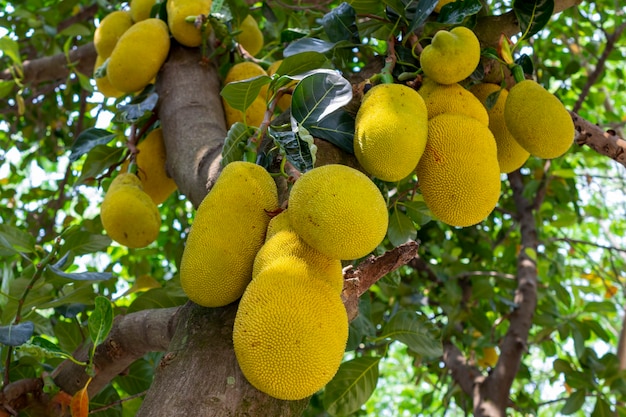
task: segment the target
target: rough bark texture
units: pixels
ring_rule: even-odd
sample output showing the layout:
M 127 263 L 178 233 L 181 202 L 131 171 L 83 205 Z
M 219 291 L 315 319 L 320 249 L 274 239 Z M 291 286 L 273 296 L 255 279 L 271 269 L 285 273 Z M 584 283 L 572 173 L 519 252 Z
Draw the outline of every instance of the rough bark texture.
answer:
M 237 365 L 232 342 L 232 331 L 238 304 L 234 303 L 221 308 L 204 308 L 190 302 L 182 308 L 179 325 L 170 345 L 169 351 L 163 358 L 158 368 L 152 386 L 145 399 L 137 417 L 209 416 L 213 417 L 258 416 L 277 416 L 286 417 L 300 415 L 308 404 L 308 399 L 297 401 L 284 401 L 276 399 L 258 391 L 248 383 Z
M 207 193 L 207 183 L 211 183 L 219 173 L 223 141 L 226 136 L 226 128 L 220 92 L 221 86 L 215 66 L 202 61 L 199 48 L 185 48 L 173 42 L 170 54 L 159 75 L 156 87 L 160 97 L 158 111 L 161 122 L 167 154 L 167 171 L 177 184 L 180 191 L 197 207 Z
M 94 362 L 97 371 L 96 375 L 89 385 L 88 390 L 90 397 L 96 394 L 110 382 L 113 378 L 121 373 L 137 359 L 152 351 L 163 351 L 167 348 L 176 327 L 178 308 L 166 308 L 164 309 L 145 310 L 121 316 L 117 316 L 112 329 L 105 341 L 97 347 Z M 84 387 L 88 379 L 84 367 L 67 360 L 62 363 L 51 375 L 58 386 L 67 393 L 72 394 Z M 93 345 L 89 344 L 74 352 L 74 357 L 81 361 L 88 361 L 88 353 Z
M 586 145 L 598 153 L 609 157 L 626 167 L 626 141 L 622 138 L 618 137 L 615 132 L 605 131 L 598 126 L 584 119 L 572 111 L 570 111 L 576 130 L 576 135 L 575 142 L 579 145 Z

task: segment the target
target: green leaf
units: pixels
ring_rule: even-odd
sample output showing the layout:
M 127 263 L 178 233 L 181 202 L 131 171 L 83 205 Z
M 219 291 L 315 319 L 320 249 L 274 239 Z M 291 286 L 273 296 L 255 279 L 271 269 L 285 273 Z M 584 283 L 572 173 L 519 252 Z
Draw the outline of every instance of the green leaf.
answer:
M 572 371 L 573 369 L 570 363 L 562 359 L 556 359 L 553 363 L 553 370 L 558 373 L 567 373 Z
M 413 351 L 422 356 L 429 357 L 440 357 L 443 353 L 443 348 L 440 338 L 435 336 L 434 332 L 424 316 L 416 312 L 405 310 L 401 310 L 392 317 L 384 327 L 381 334 L 376 340 L 380 340 L 388 338 L 397 340 L 405 344 Z
M 411 22 L 408 31 L 412 32 L 416 30 L 421 27 L 431 14 L 435 8 L 439 0 L 421 0 L 423 1 L 418 1 L 416 5 L 410 18 Z
M 80 325 L 74 321 L 59 320 L 54 326 L 54 334 L 58 341 L 60 348 L 68 352 L 72 352 L 83 343 L 83 337 Z
M 613 302 L 609 301 L 602 301 L 598 302 L 594 301 L 587 301 L 584 306 L 584 311 L 591 313 L 599 313 L 612 314 L 616 312 L 616 306 Z
M 305 52 L 316 52 L 322 54 L 333 50 L 335 43 L 326 41 L 321 39 L 313 38 L 301 38 L 289 44 L 283 51 L 283 55 L 286 59 L 291 56 Z
M 78 160 L 83 155 L 87 153 L 95 147 L 99 145 L 105 145 L 117 137 L 119 135 L 106 130 L 97 128 L 88 128 L 80 133 L 76 140 L 74 142 L 71 148 L 71 152 L 69 158 L 71 162 Z
M 9 95 L 13 90 L 16 84 L 14 81 L 8 80 L 0 80 L 0 99 L 3 99 Z
M 601 397 L 598 397 L 595 405 L 594 409 L 591 414 L 591 417 L 612 417 L 616 415 L 611 409 L 610 405 Z
M 86 254 L 92 254 L 96 252 L 104 251 L 111 245 L 111 240 L 108 236 L 96 234 L 83 230 L 76 230 L 69 233 L 65 236 L 63 244 L 60 251 L 62 253 L 66 253 L 71 251 L 73 256 L 80 256 Z
M 268 84 L 271 80 L 270 76 L 260 75 L 246 80 L 231 82 L 226 85 L 221 91 L 221 95 L 228 103 L 232 107 L 243 112 L 251 105 L 258 96 L 262 86 Z
M 132 100 L 129 104 L 120 105 L 118 108 L 119 112 L 116 114 L 115 121 L 122 123 L 129 123 L 127 124 L 137 123 L 142 120 L 150 117 L 158 102 L 159 95 L 153 91 L 148 92 L 143 92 Z M 149 86 L 148 88 L 154 88 Z
M 315 145 L 310 142 L 305 141 L 299 134 L 290 130 L 288 131 L 279 131 L 270 126 L 268 131 L 271 136 L 284 154 L 288 161 L 300 172 L 305 172 L 312 169 L 314 165 L 314 158 L 313 153 Z
M 410 201 L 402 201 L 398 203 L 405 208 L 406 215 L 415 223 L 421 226 L 431 221 L 432 219 L 431 213 L 423 200 L 416 200 Z
M 28 233 L 16 227 L 9 224 L 0 224 L 0 246 L 4 247 L 12 251 L 24 253 L 31 253 L 35 251 L 35 244 L 36 242 L 34 237 Z
M 120 401 L 120 397 L 115 388 L 111 385 L 107 385 L 103 390 L 90 399 L 89 404 L 89 409 L 92 410 L 103 408 L 103 410 L 98 412 L 90 412 L 88 417 L 121 417 L 123 409 Z
M 356 13 L 353 7 L 344 1 L 337 7 L 333 9 L 325 15 L 323 17 L 321 21 L 323 28 L 331 42 L 338 42 L 344 40 L 350 41 L 354 43 L 359 43 L 359 38 L 358 29 L 356 23 Z
M 359 357 L 343 363 L 342 363 L 333 379 L 325 386 L 323 401 L 324 407 L 329 414 L 333 416 L 340 416 L 349 415 L 357 411 L 369 398 L 376 387 L 379 375 L 378 366 L 381 357 Z
M 164 288 L 156 288 L 147 291 L 139 295 L 131 304 L 127 309 L 127 313 L 129 313 L 146 309 L 157 308 L 175 307 L 183 304 L 187 301 L 186 297 L 177 296 L 176 294 L 173 294 L 171 290 Z
M 6 326 L 0 326 L 0 344 L 12 346 L 18 346 L 23 344 L 28 341 L 31 337 L 34 331 L 34 323 L 30 321 L 25 321 L 18 324 L 13 324 Z
M 0 38 L 0 51 L 12 60 L 14 64 L 16 64 L 21 67 L 22 63 L 21 57 L 19 51 L 19 44 L 14 40 L 6 36 Z
M 282 75 L 296 75 L 303 74 L 310 71 L 328 66 L 329 61 L 323 54 L 313 51 L 308 51 L 289 56 L 284 58 L 282 63 L 277 69 L 275 74 Z
M 519 23 L 522 34 L 520 41 L 531 37 L 542 29 L 549 21 L 552 16 L 554 9 L 554 0 L 513 0 L 513 10 Z
M 586 390 L 582 389 L 583 390 L 577 390 L 572 393 L 567 399 L 561 410 L 561 414 L 566 415 L 570 415 L 576 412 L 584 405 L 586 397 Z
M 458 24 L 463 23 L 466 19 L 475 15 L 483 8 L 480 0 L 464 0 L 462 1 L 454 1 L 443 6 L 439 13 L 437 20 L 439 23 L 450 24 Z
M 150 387 L 154 373 L 154 370 L 151 364 L 145 359 L 139 359 L 131 364 L 127 373 L 123 376 L 118 376 L 115 380 L 126 393 L 130 395 L 137 394 L 147 390 Z
M 126 147 L 111 147 L 104 145 L 98 145 L 91 150 L 88 154 L 83 165 L 81 174 L 76 183 L 77 186 L 88 180 L 96 178 L 112 166 L 120 161 L 122 156 L 125 151 Z
M 57 277 L 77 281 L 104 281 L 109 279 L 113 277 L 113 274 L 109 272 L 86 272 L 70 273 L 66 273 L 52 265 L 48 265 L 46 269 Z
M 392 244 L 395 246 L 399 246 L 409 241 L 416 239 L 417 231 L 411 219 L 401 211 L 400 211 L 396 205 L 391 212 L 388 225 L 387 236 Z
M 244 123 L 236 122 L 230 128 L 225 139 L 222 151 L 222 166 L 226 166 L 230 162 L 243 160 L 245 151 L 249 138 L 253 136 L 255 132 L 254 128 L 246 126 Z
M 100 296 L 95 297 L 95 307 L 88 319 L 88 328 L 90 336 L 94 346 L 96 346 L 103 342 L 109 333 L 112 327 L 114 314 L 111 302 L 106 297 Z
M 353 148 L 354 140 L 355 118 L 343 108 L 340 108 L 329 114 L 315 124 L 307 127 L 308 131 L 314 136 L 325 140 L 333 144 L 346 152 L 353 154 L 355 149 Z

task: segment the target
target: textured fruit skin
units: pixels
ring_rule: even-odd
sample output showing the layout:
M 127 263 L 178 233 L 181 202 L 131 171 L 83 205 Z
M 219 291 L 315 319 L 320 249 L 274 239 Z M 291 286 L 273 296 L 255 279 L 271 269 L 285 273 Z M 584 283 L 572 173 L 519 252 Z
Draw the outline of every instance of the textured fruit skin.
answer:
M 162 130 L 160 127 L 153 130 L 138 144 L 137 148 L 139 152 L 136 157 L 136 163 L 138 167 L 137 175 L 140 179 L 143 187 L 144 192 L 150 196 L 156 205 L 162 204 L 173 192 L 177 190 L 177 186 L 173 179 L 168 176 L 166 169 L 166 152 Z M 122 170 L 126 170 L 128 163 L 122 164 Z
M 291 190 L 288 201 L 288 209 L 290 222 L 295 231 L 310 245 L 331 258 L 345 260 L 357 259 L 368 254 L 378 246 L 385 236 L 388 225 L 388 212 L 384 198 L 374 183 L 360 171 L 344 165 L 331 164 L 315 168 L 305 173 L 296 181 Z
M 234 324 L 233 337 L 234 350 L 240 367 L 245 377 L 254 387 L 271 396 L 285 400 L 298 400 L 312 395 L 328 383 L 335 374 L 342 360 L 348 336 L 348 324 L 347 313 L 338 293 L 323 281 L 303 279 L 307 269 L 302 263 L 290 260 L 283 262 L 277 261 L 255 278 L 248 286 L 240 302 Z
M 437 218 L 448 225 L 463 227 L 474 225 L 485 219 L 496 206 L 500 193 L 500 172 L 497 160 L 497 152 L 495 139 L 488 127 L 468 116 L 457 114 L 442 114 L 429 121 L 428 139 L 426 149 L 416 169 L 420 188 L 426 205 Z
M 241 33 L 236 36 L 236 39 L 241 45 L 250 55 L 255 56 L 260 52 L 264 45 L 264 37 L 262 32 L 259 28 L 258 24 L 252 15 L 247 15 L 241 23 L 239 27 Z
M 132 25 L 131 15 L 125 11 L 114 11 L 105 16 L 95 30 L 94 35 L 94 46 L 98 55 L 102 57 L 105 61 L 110 56 L 120 38 Z
M 120 173 L 112 182 L 101 205 L 101 222 L 108 236 L 119 243 L 130 248 L 139 248 L 147 246 L 157 238 L 161 223 L 161 218 L 157 207 L 147 194 L 143 192 L 140 179 L 136 175 L 129 173 Z
M 180 278 L 183 290 L 192 301 L 205 307 L 217 307 L 226 305 L 240 298 L 251 279 L 254 258 L 264 242 L 266 229 L 270 219 L 268 212 L 276 210 L 279 206 L 276 186 L 273 179 L 265 169 L 253 163 L 237 161 L 229 164 L 224 168 L 215 184 L 199 206 L 190 230 L 180 264 Z
M 173 37 L 182 45 L 190 47 L 197 47 L 201 45 L 202 41 L 202 33 L 200 29 L 195 27 L 194 23 L 185 21 L 188 16 L 208 15 L 210 11 L 212 2 L 211 0 L 167 0 L 166 7 L 168 18 L 168 25 Z
M 94 67 L 94 78 L 96 85 L 97 89 L 100 93 L 106 97 L 111 98 L 116 98 L 120 97 L 126 93 L 124 93 L 114 88 L 110 83 L 107 76 L 96 78 L 95 75 L 96 70 L 104 63 L 105 59 L 98 55 L 97 54 L 96 61 Z
M 294 230 L 289 227 L 277 232 L 269 239 L 265 242 L 255 257 L 252 275 L 253 279 L 279 259 L 286 258 L 300 260 L 305 262 L 307 269 L 307 279 L 320 279 L 326 282 L 339 294 L 343 291 L 343 278 L 341 261 L 337 259 L 332 259 L 313 248 L 301 239 Z
M 474 33 L 469 29 L 462 26 L 458 26 L 449 31 L 441 30 L 436 33 L 433 38 L 431 43 L 424 48 L 420 56 L 420 62 L 424 74 L 441 84 L 451 84 L 456 83 L 466 78 L 471 75 L 478 65 L 480 58 L 480 45 L 478 40 Z
M 364 169 L 370 174 L 384 181 L 398 181 L 412 174 L 425 148 L 427 136 L 427 110 L 423 99 L 414 89 L 401 84 L 379 84 L 370 89 L 364 97 L 357 113 L 355 124 L 354 147 L 355 156 Z
M 508 91 L 501 88 L 498 84 L 488 83 L 481 83 L 471 87 L 470 91 L 486 106 L 486 102 L 490 94 L 500 91 L 499 95 L 495 104 L 488 110 L 489 118 L 489 127 L 493 134 L 496 140 L 498 160 L 501 173 L 509 173 L 518 169 L 527 161 L 530 155 L 514 138 L 508 130 L 504 118 L 504 109 Z
M 267 75 L 266 71 L 259 65 L 250 61 L 246 61 L 235 64 L 230 68 L 223 81 L 223 86 L 231 82 L 241 81 L 263 75 Z M 247 125 L 259 127 L 264 118 L 266 109 L 267 84 L 261 88 L 258 96 L 246 110 L 246 114 L 245 121 Z M 244 118 L 242 112 L 233 108 L 224 100 L 222 100 L 224 108 L 226 121 L 228 127 L 237 122 L 244 122 Z
M 150 18 L 150 13 L 152 8 L 155 4 L 157 0 L 130 0 L 130 12 L 133 22 L 138 22 Z
M 136 23 L 122 35 L 111 55 L 107 70 L 107 76 L 112 86 L 118 90 L 128 93 L 139 91 L 148 85 L 157 74 L 168 55 L 170 44 L 170 40 L 167 26 L 161 19 L 149 18 Z
M 488 113 L 480 101 L 469 91 L 457 83 L 449 84 L 440 84 L 429 78 L 425 78 L 423 83 L 418 92 L 424 100 L 428 113 L 428 118 L 430 119 L 444 113 L 454 113 L 463 114 L 474 118 L 486 126 L 490 125 Z
M 268 240 L 278 232 L 285 229 L 292 229 L 289 219 L 288 210 L 284 210 L 279 213 L 273 217 L 271 219 L 268 225 L 266 233 L 266 241 Z
M 504 117 L 507 128 L 520 145 L 526 149 L 530 154 L 541 158 L 550 159 L 560 157 L 569 149 L 573 142 L 575 134 L 575 128 L 570 115 L 558 98 L 549 92 L 536 82 L 532 80 L 525 80 L 513 86 L 510 90 L 504 108 Z

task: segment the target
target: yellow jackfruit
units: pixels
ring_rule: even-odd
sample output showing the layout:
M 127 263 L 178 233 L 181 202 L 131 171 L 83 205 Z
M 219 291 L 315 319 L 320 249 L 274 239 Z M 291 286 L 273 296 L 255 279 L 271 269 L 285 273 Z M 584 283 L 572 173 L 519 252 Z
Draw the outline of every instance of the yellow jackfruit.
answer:
M 255 56 L 260 52 L 264 45 L 264 37 L 262 32 L 259 28 L 258 24 L 252 15 L 247 15 L 241 23 L 239 27 L 240 33 L 236 35 L 236 39 L 240 44 L 250 55 Z
M 495 209 L 500 193 L 500 170 L 498 165 L 495 139 L 487 126 L 468 116 L 459 114 L 443 114 L 430 119 L 428 129 L 428 139 L 425 151 L 416 169 L 420 188 L 426 205 L 437 218 L 446 224 L 463 227 L 473 225 L 485 219 Z
M 107 69 L 107 76 L 112 86 L 120 91 L 128 93 L 139 91 L 148 85 L 157 74 L 167 57 L 170 45 L 169 33 L 166 25 L 162 20 L 155 18 L 149 18 L 136 23 L 122 35 L 111 55 Z
M 116 98 L 120 97 L 126 93 L 119 91 L 112 86 L 109 81 L 107 76 L 101 77 L 96 77 L 95 74 L 96 70 L 101 67 L 105 60 L 99 55 L 97 55 L 96 60 L 94 67 L 94 78 L 96 85 L 97 89 L 103 96 L 111 98 Z
M 203 200 L 198 208 L 187 239 L 180 266 L 180 277 L 182 288 L 190 299 L 201 306 L 216 307 L 227 305 L 240 297 L 251 279 L 254 258 L 264 242 L 266 229 L 270 219 L 269 212 L 276 210 L 279 206 L 276 186 L 272 177 L 265 169 L 253 163 L 238 161 L 230 163 L 225 167 L 211 190 Z
M 117 242 L 130 248 L 139 248 L 147 246 L 157 238 L 161 223 L 161 218 L 157 207 L 151 199 L 143 190 L 139 179 L 135 174 L 123 172 L 119 174 L 112 182 L 104 197 L 100 210 L 102 224 L 108 236 Z
M 482 83 L 471 86 L 470 90 L 485 106 L 489 96 L 499 91 L 498 99 L 488 111 L 489 117 L 489 127 L 493 134 L 496 141 L 499 166 L 502 173 L 509 173 L 519 168 L 526 162 L 530 155 L 513 137 L 508 130 L 504 118 L 504 108 L 508 92 L 506 89 L 502 89 L 499 85 L 491 83 Z
M 344 165 L 332 164 L 314 168 L 300 176 L 292 187 L 288 200 L 288 210 L 291 226 L 308 244 L 331 258 L 345 260 L 357 259 L 366 255 L 376 248 L 385 236 L 388 224 L 388 213 L 385 201 L 379 189 L 368 177 L 358 170 Z
M 266 99 L 268 86 L 266 85 L 261 88 L 258 96 L 246 110 L 245 115 L 245 120 L 242 112 L 232 107 L 223 99 L 223 103 L 227 125 L 227 128 L 236 122 L 244 122 L 250 126 L 259 127 L 265 116 L 265 112 L 267 108 Z M 223 83 L 225 85 L 231 82 L 241 81 L 263 75 L 267 75 L 266 71 L 259 65 L 253 62 L 245 61 L 236 64 L 231 67 L 225 77 Z
M 431 79 L 425 78 L 423 83 L 418 92 L 423 98 L 428 110 L 428 118 L 430 119 L 444 113 L 454 113 L 463 114 L 474 118 L 486 126 L 490 125 L 488 113 L 480 101 L 469 91 L 457 83 L 449 84 L 441 84 L 437 83 Z
M 168 24 L 171 34 L 180 44 L 190 47 L 199 47 L 202 43 L 202 34 L 201 29 L 195 26 L 194 22 L 188 22 L 187 18 L 191 16 L 208 15 L 211 9 L 212 0 L 167 0 L 166 7 L 168 18 Z M 205 37 L 210 32 L 210 25 L 207 25 Z
M 150 14 L 153 6 L 156 4 L 156 0 L 131 0 L 130 5 L 130 12 L 132 19 L 135 23 L 146 19 L 150 18 Z
M 494 347 L 486 347 L 482 349 L 483 356 L 477 359 L 477 364 L 481 367 L 485 368 L 490 367 L 494 367 L 497 363 L 499 357 L 498 353 Z
M 364 97 L 356 116 L 354 142 L 354 152 L 357 159 L 364 169 L 370 174 L 384 181 L 398 181 L 412 174 L 425 148 L 427 136 L 427 110 L 423 99 L 414 89 L 401 84 L 379 84 L 370 89 Z
M 98 55 L 102 57 L 104 61 L 110 56 L 120 38 L 133 24 L 130 13 L 123 11 L 114 11 L 105 16 L 95 30 L 94 35 L 94 46 Z
M 264 244 L 255 257 L 252 275 L 253 279 L 260 273 L 278 259 L 286 258 L 297 259 L 304 261 L 307 267 L 307 272 L 311 279 L 320 279 L 325 281 L 340 294 L 343 289 L 343 277 L 341 261 L 337 259 L 332 259 L 313 248 L 301 239 L 293 229 L 288 228 L 279 231 L 268 240 Z
M 574 140 L 575 130 L 573 122 L 570 115 L 558 98 L 549 92 L 536 82 L 532 80 L 525 80 L 518 83 L 511 88 L 505 103 L 504 116 L 507 128 L 520 145 L 533 155 L 540 158 L 551 159 L 563 155 L 570 147 Z
M 166 152 L 162 130 L 160 127 L 153 130 L 138 144 L 137 148 L 139 152 L 136 157 L 136 163 L 138 167 L 137 175 L 141 180 L 144 192 L 150 196 L 156 205 L 163 203 L 177 188 L 177 186 L 173 179 L 167 174 L 166 167 Z M 122 166 L 122 170 L 125 171 L 129 162 L 125 162 Z
M 248 286 L 240 302 L 234 324 L 233 335 L 234 350 L 240 367 L 247 380 L 259 390 L 273 397 L 285 400 L 296 400 L 308 397 L 326 385 L 336 373 L 343 357 L 348 335 L 348 322 L 346 310 L 338 293 L 323 281 L 303 279 L 307 272 L 304 263 L 282 258 L 260 273 Z
M 291 227 L 289 220 L 288 211 L 284 210 L 272 217 L 268 225 L 266 233 L 266 241 L 268 240 L 278 232 L 285 229 L 290 229 Z
M 468 77 L 477 68 L 480 58 L 480 44 L 474 32 L 463 26 L 453 28 L 449 31 L 441 30 L 436 33 L 432 39 L 431 43 L 424 48 L 420 56 L 420 63 L 424 74 L 441 84 L 454 84 Z

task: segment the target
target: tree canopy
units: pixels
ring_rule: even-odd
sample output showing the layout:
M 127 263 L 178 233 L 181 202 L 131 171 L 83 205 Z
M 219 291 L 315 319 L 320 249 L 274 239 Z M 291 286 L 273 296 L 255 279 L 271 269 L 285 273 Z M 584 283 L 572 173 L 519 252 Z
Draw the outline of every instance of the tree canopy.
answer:
M 96 82 L 95 30 L 110 12 L 129 9 L 129 2 L 74 0 L 0 1 L 0 258 L 1 272 L 0 297 L 0 416 L 104 416 L 217 415 L 345 416 L 474 415 L 479 416 L 626 415 L 626 337 L 624 307 L 626 252 L 626 221 L 624 124 L 626 120 L 624 10 L 619 1 L 525 0 L 498 2 L 458 0 L 435 10 L 437 0 L 270 1 L 214 0 L 209 13 L 186 19 L 205 35 L 200 46 L 182 46 L 175 39 L 154 81 L 140 91 L 105 98 Z M 185 242 L 198 207 L 228 162 L 243 160 L 257 163 L 275 175 L 282 203 L 296 177 L 318 165 L 336 163 L 358 167 L 353 148 L 355 117 L 363 97 L 374 84 L 396 83 L 419 89 L 424 76 L 419 57 L 437 32 L 459 26 L 469 27 L 480 41 L 481 63 L 462 86 L 489 81 L 510 89 L 521 77 L 535 80 L 564 104 L 577 131 L 569 151 L 555 159 L 529 158 L 521 168 L 501 176 L 501 193 L 496 207 L 486 219 L 470 227 L 453 227 L 435 218 L 424 201 L 416 175 L 391 183 L 372 178 L 388 204 L 389 224 L 384 241 L 367 257 L 343 262 L 343 300 L 351 323 L 344 359 L 335 377 L 319 392 L 301 401 L 281 401 L 255 390 L 240 372 L 232 349 L 232 327 L 238 303 L 214 309 L 191 304 L 180 283 L 179 270 Z M 178 187 L 158 208 L 162 221 L 156 241 L 143 248 L 129 248 L 112 240 L 103 228 L 99 209 L 113 179 L 137 156 L 136 148 L 155 127 L 163 129 L 167 171 Z M 247 51 L 240 36 L 246 16 L 252 16 L 264 35 L 260 52 Z M 241 62 L 256 62 L 266 74 L 228 84 L 223 82 L 230 68 Z M 228 106 L 245 112 L 263 90 L 266 94 L 258 124 L 249 117 L 227 125 Z M 167 21 L 166 2 L 155 1 L 150 16 Z

